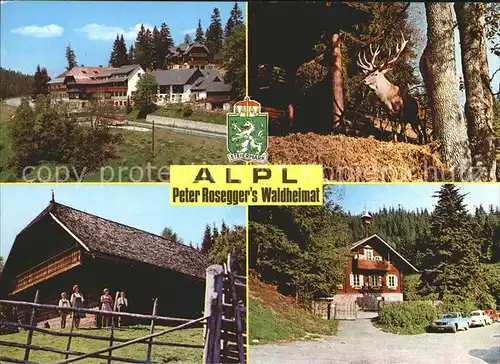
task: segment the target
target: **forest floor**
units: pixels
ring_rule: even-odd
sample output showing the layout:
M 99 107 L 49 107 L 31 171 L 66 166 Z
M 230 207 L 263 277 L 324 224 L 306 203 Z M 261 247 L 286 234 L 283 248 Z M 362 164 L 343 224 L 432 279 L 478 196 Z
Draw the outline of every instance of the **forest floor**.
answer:
M 379 141 L 372 138 L 349 137 L 341 135 L 320 135 L 312 133 L 306 134 L 292 134 L 285 137 L 269 137 L 268 148 L 268 161 L 272 164 L 323 164 L 324 178 L 332 181 L 355 182 L 396 182 L 441 181 L 448 178 L 449 174 L 439 155 L 436 144 L 418 145 L 400 142 L 396 143 Z
M 295 340 L 307 340 L 318 339 L 330 335 L 336 335 L 338 324 L 337 320 L 326 320 L 313 316 L 309 310 L 299 305 L 292 297 L 284 296 L 277 292 L 274 286 L 264 283 L 254 276 L 250 274 L 250 280 L 249 319 L 250 325 L 249 330 L 250 342 L 253 346 L 258 343 L 285 342 Z
M 138 182 L 142 181 L 151 182 L 166 179 L 158 174 L 165 171 L 166 167 L 176 164 L 227 164 L 226 140 L 173 132 L 155 127 L 155 157 L 151 163 L 151 152 L 152 136 L 150 132 L 119 129 L 115 129 L 111 132 L 124 135 L 118 147 L 114 158 L 107 160 L 103 169 L 97 171 L 78 171 L 78 175 L 85 172 L 83 182 L 99 182 L 103 180 L 107 182 Z M 16 173 L 14 168 L 8 164 L 12 154 L 8 123 L 14 113 L 15 108 L 2 103 L 0 107 L 0 182 L 17 182 L 22 180 Z M 27 180 L 41 180 L 45 182 L 55 181 L 56 169 L 65 166 L 57 163 L 44 162 L 39 165 L 26 176 Z M 148 175 L 150 169 L 151 179 Z M 152 167 L 147 167 L 149 162 Z
M 186 348 L 171 346 L 158 346 L 153 346 L 152 355 L 152 361 L 156 363 L 196 363 L 202 361 L 203 353 L 203 348 Z M 203 328 L 197 328 L 177 331 L 155 338 L 155 341 L 188 344 L 203 345 Z M 32 345 L 49 347 L 65 351 L 68 339 L 65 337 L 53 336 L 46 334 L 34 332 Z M 88 353 L 110 346 L 108 342 L 81 338 L 72 338 L 71 350 Z M 136 344 L 113 351 L 113 356 L 123 357 L 141 360 L 146 360 L 147 344 Z M 142 325 L 123 329 L 115 329 L 114 334 L 116 338 L 133 339 L 150 334 L 150 327 Z M 55 353 L 33 350 L 30 354 L 30 361 L 45 363 L 53 363 L 64 359 L 64 355 Z M 9 347 L 1 347 L 1 355 L 22 360 L 24 356 L 24 349 Z M 21 343 L 26 343 L 27 337 L 27 330 L 16 334 L 1 335 L 2 341 Z M 81 329 L 82 333 L 107 337 L 111 329 Z M 98 359 L 83 359 L 83 363 L 106 363 L 106 360 Z M 154 330 L 158 332 L 166 328 L 157 326 Z M 67 330 L 57 329 L 53 330 L 60 332 Z

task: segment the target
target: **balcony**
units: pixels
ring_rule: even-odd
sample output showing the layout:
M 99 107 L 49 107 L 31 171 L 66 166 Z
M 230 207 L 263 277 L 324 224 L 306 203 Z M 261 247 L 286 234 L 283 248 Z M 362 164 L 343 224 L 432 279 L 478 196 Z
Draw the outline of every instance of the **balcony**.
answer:
M 387 261 L 370 260 L 360 259 L 356 259 L 357 263 L 357 268 L 360 269 L 366 270 L 387 271 L 389 268 L 389 262 Z
M 13 280 L 10 294 L 14 294 L 39 283 L 73 268 L 81 264 L 81 254 L 78 248 L 70 248 L 20 274 Z

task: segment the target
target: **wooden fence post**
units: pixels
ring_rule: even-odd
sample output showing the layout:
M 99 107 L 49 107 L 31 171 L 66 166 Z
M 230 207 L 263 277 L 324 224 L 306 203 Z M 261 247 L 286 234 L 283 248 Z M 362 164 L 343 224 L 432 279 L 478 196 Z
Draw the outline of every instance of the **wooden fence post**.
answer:
M 72 338 L 73 331 L 74 327 L 75 316 L 76 312 L 73 312 L 71 315 L 71 322 L 70 331 L 68 339 L 68 341 L 66 349 L 67 353 L 65 355 L 65 359 L 68 359 L 69 357 L 69 351 L 71 346 Z
M 113 315 L 111 318 L 111 329 L 110 336 L 109 347 L 112 347 L 113 345 L 114 333 L 114 324 L 115 320 Z M 113 311 L 116 311 L 118 296 L 119 298 L 119 292 L 117 292 L 115 296 Z M 112 364 L 111 363 L 112 350 L 110 350 L 108 354 L 108 364 Z
M 28 334 L 27 341 L 27 345 L 31 345 L 32 341 L 33 333 L 33 329 L 32 329 L 36 324 L 36 309 L 37 308 L 33 307 L 30 320 L 30 328 Z M 29 361 L 30 348 L 28 346 L 25 351 L 24 360 L 25 361 Z M 34 303 L 38 303 L 39 290 L 37 290 L 35 294 Z
M 152 337 L 149 341 L 148 346 L 146 362 L 151 362 L 153 342 L 154 339 Z M 156 316 L 157 310 L 157 298 L 155 298 L 153 306 L 152 315 L 152 316 Z M 154 318 L 152 318 L 151 321 L 151 325 L 150 334 L 153 334 L 155 330 L 155 325 Z
M 204 316 L 207 317 L 205 326 L 204 327 L 204 345 L 203 364 L 211 364 L 213 356 L 213 336 L 215 328 L 215 316 L 213 310 L 213 303 L 215 299 L 218 299 L 218 295 L 216 289 L 216 276 L 222 276 L 224 270 L 221 265 L 210 265 L 206 271 L 206 284 L 205 301 Z
M 235 279 L 233 273 L 229 270 L 228 275 L 230 282 L 232 301 L 237 331 L 237 342 L 239 361 L 240 364 L 244 364 L 246 358 L 245 354 L 245 350 L 243 338 L 243 328 L 241 318 L 240 307 L 235 285 L 236 284 Z

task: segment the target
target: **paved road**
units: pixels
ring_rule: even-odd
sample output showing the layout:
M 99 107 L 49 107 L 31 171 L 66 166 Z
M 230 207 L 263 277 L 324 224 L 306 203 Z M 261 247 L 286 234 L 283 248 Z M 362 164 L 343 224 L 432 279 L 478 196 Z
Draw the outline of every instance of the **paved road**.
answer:
M 5 101 L 7 105 L 11 106 L 16 107 L 20 106 L 21 102 L 21 98 L 19 97 L 15 98 L 6 99 Z
M 477 363 L 488 364 L 500 364 L 500 323 L 496 323 L 490 326 L 474 328 L 456 333 L 433 333 L 410 336 L 395 335 L 383 332 L 373 327 L 369 318 L 353 321 L 340 321 L 338 336 L 332 337 L 319 341 L 296 342 L 284 344 L 263 345 L 251 346 L 250 351 L 250 360 L 251 364 L 260 363 L 308 363 L 393 364 L 473 364 Z

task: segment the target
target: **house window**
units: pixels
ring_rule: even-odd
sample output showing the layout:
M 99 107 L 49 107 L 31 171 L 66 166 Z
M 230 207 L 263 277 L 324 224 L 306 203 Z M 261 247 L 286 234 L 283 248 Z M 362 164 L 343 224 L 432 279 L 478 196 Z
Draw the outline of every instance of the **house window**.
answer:
M 184 89 L 185 88 L 181 85 L 174 85 L 173 88 L 173 93 L 183 93 Z
M 389 288 L 395 289 L 397 286 L 397 277 L 394 275 L 388 275 L 388 279 L 387 284 Z
M 355 287 L 359 287 L 361 284 L 360 275 L 358 274 L 354 274 L 353 277 L 353 284 Z
M 370 260 L 374 260 L 373 251 L 374 250 L 368 249 L 364 249 L 364 253 L 365 259 Z
M 382 257 L 380 256 L 376 256 L 374 257 L 376 261 L 382 261 Z
M 369 283 L 371 287 L 377 287 L 381 286 L 381 277 L 379 276 L 370 276 L 369 279 Z
M 168 94 L 170 90 L 170 86 L 160 86 L 160 94 Z

